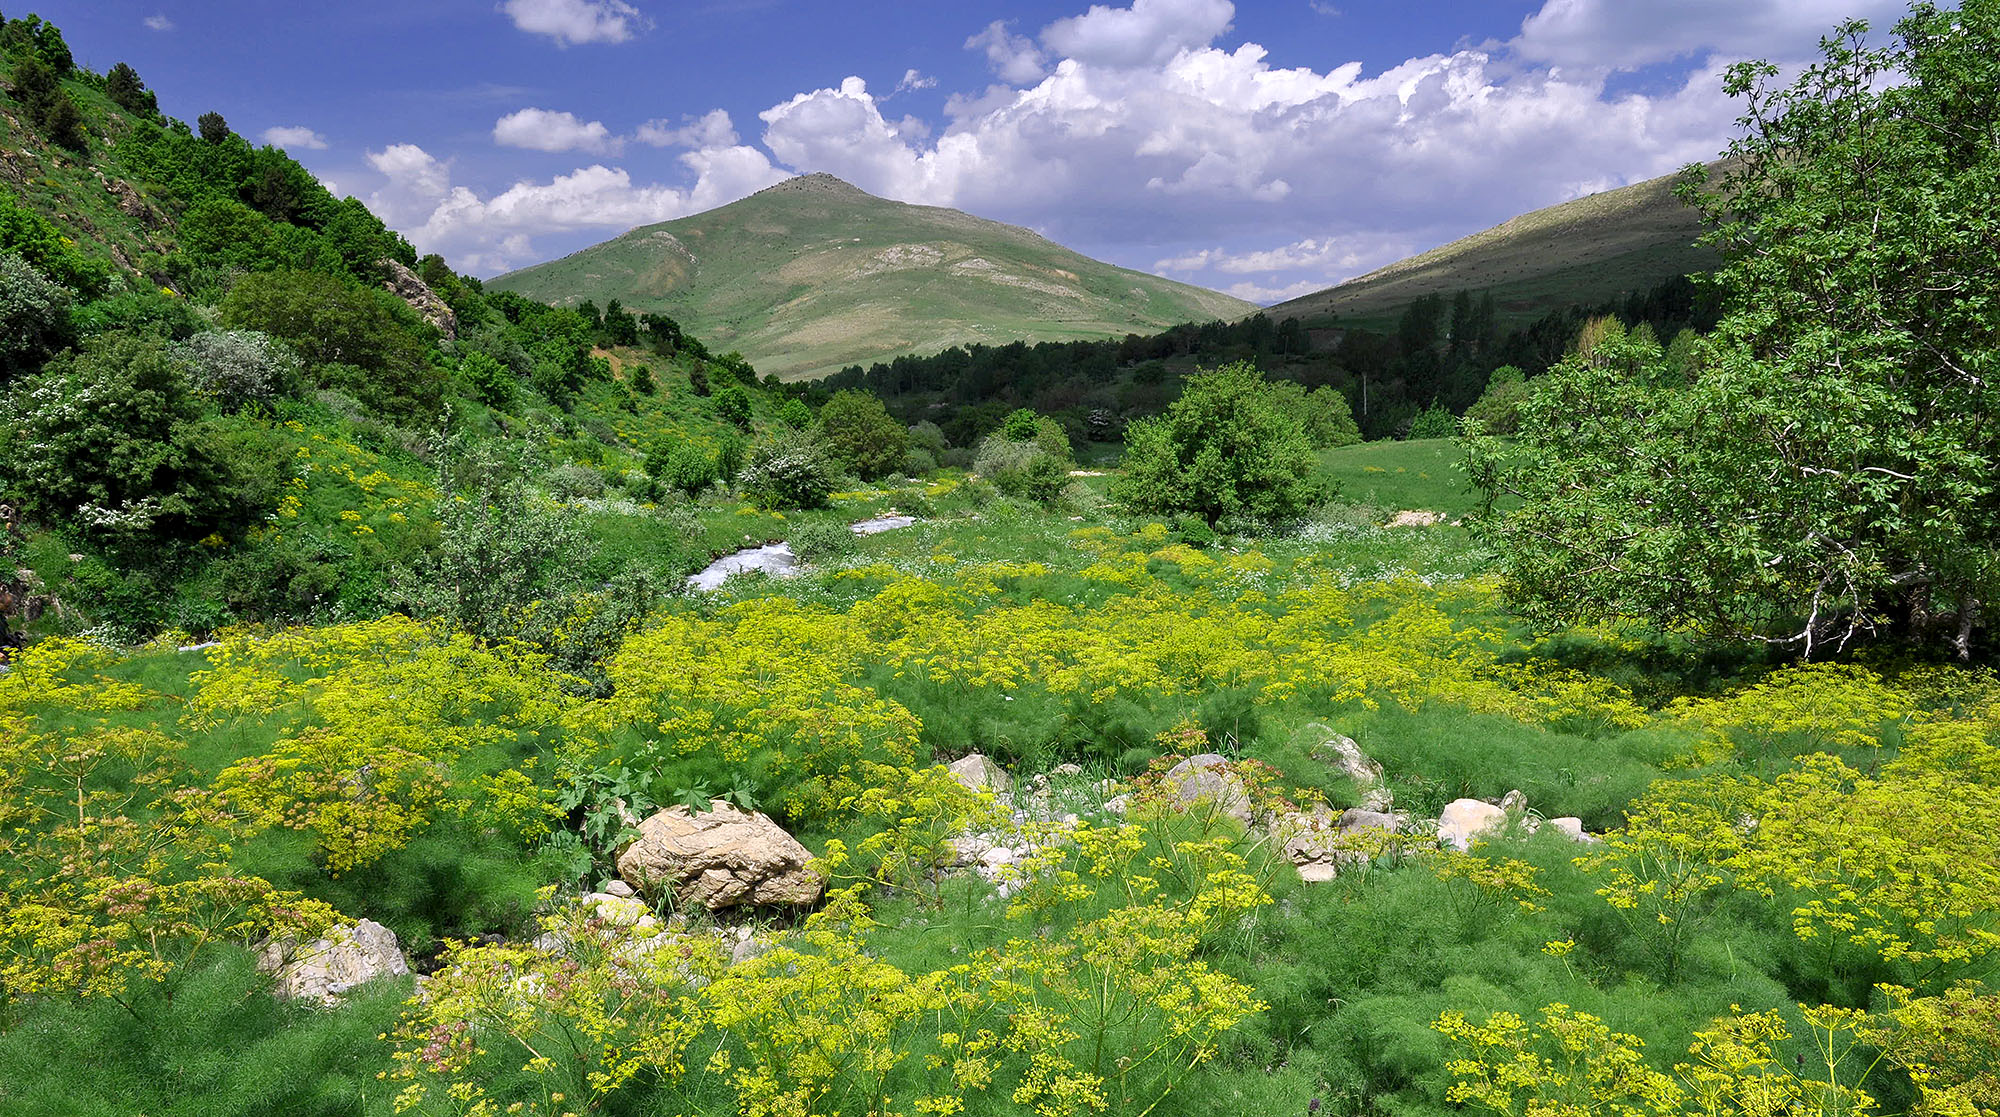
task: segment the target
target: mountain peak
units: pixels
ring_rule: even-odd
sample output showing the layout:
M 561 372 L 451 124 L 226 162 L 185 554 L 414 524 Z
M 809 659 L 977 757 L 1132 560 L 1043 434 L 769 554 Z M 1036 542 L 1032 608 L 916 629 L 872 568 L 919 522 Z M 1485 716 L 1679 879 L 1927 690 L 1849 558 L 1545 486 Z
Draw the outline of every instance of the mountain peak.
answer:
M 829 173 L 818 172 L 794 177 L 758 192 L 760 194 L 810 194 L 870 196 L 867 192 Z

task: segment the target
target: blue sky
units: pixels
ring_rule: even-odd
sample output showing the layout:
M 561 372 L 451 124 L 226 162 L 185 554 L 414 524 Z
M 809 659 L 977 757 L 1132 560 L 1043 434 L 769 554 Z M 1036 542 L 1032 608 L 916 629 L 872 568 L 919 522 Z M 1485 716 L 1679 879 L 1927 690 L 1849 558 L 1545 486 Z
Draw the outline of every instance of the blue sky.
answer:
M 1261 0 L 1131 0 L 1127 4 L 596 0 L 349 1 L 336 4 L 165 0 L 43 0 L 34 9 L 62 26 L 80 60 L 98 71 L 129 61 L 177 117 L 219 110 L 242 135 L 281 144 L 339 192 L 363 198 L 419 247 L 483 276 L 568 253 L 627 229 L 730 202 L 797 172 L 830 171 L 874 193 L 1025 225 L 1086 254 L 1266 302 L 1328 285 L 1531 209 L 1667 172 L 1724 147 L 1737 109 L 1719 94 L 1719 69 L 1735 57 L 1800 60 L 1842 16 L 1861 15 L 1886 28 L 1901 6 L 1884 0 Z

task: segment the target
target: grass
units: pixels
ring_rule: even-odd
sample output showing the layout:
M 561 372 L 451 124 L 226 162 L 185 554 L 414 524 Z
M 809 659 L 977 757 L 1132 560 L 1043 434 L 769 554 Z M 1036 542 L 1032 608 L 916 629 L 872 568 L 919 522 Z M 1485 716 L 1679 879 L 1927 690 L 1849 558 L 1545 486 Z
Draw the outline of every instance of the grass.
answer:
M 631 312 L 666 312 L 718 352 L 735 349 L 764 371 L 790 379 L 813 377 L 906 354 L 931 354 L 955 345 L 1113 338 L 1157 332 L 1177 323 L 1239 317 L 1255 308 L 1229 296 L 1091 260 L 1026 230 L 940 208 L 914 206 L 873 197 L 828 175 L 793 179 L 733 204 L 675 221 L 642 227 L 580 252 L 496 278 L 492 286 L 567 306 L 589 298 L 601 307 L 615 297 Z
M 1341 501 L 1382 509 L 1385 517 L 1401 510 L 1431 510 L 1457 519 L 1475 510 L 1478 503 L 1458 465 L 1463 455 L 1449 439 L 1368 442 L 1324 452 L 1321 456 L 1322 467 L 1341 483 Z

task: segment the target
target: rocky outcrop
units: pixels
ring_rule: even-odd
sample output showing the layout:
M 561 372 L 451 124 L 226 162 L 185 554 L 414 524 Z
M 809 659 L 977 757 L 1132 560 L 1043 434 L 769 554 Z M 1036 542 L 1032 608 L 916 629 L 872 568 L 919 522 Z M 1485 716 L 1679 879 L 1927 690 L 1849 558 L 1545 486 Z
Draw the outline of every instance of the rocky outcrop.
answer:
M 670 893 L 679 904 L 715 911 L 742 906 L 801 906 L 816 903 L 824 887 L 821 877 L 807 867 L 811 853 L 763 813 L 744 811 L 718 799 L 705 811 L 696 813 L 683 806 L 659 811 L 640 824 L 640 836 L 618 856 L 619 875 L 640 892 L 655 895 Z
M 449 305 L 414 272 L 395 259 L 385 259 L 380 262 L 388 277 L 385 288 L 409 305 L 424 321 L 438 329 L 446 340 L 456 340 L 456 317 Z
M 331 1006 L 354 988 L 379 977 L 407 975 L 411 972 L 394 933 L 379 923 L 364 919 L 355 924 L 334 927 L 326 936 L 301 945 L 294 940 L 278 939 L 267 942 L 259 952 L 258 970 L 274 977 L 273 993 L 279 1000 L 304 999 Z

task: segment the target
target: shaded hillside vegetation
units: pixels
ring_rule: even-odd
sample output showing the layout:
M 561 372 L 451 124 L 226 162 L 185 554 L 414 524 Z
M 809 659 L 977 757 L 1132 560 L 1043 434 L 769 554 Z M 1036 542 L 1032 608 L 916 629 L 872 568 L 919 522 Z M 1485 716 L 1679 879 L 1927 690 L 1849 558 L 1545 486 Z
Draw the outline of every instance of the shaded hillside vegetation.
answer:
M 1411 301 L 1427 295 L 1449 296 L 1459 290 L 1491 292 L 1502 324 L 1521 327 L 1550 311 L 1572 304 L 1592 305 L 1615 295 L 1650 288 L 1675 277 L 1712 270 L 1720 260 L 1719 253 L 1694 243 L 1703 231 L 1699 213 L 1683 204 L 1673 193 L 1677 176 L 1669 175 L 1538 210 L 1344 283 L 1273 306 L 1266 311 L 1274 320 L 1295 316 L 1309 323 L 1388 329 Z
M 790 380 L 955 345 L 1112 338 L 1186 322 L 1239 316 L 1255 308 L 1229 296 L 1094 261 L 1026 230 L 943 208 L 910 205 L 874 197 L 828 174 L 796 178 L 714 211 L 636 229 L 589 249 L 493 279 L 491 286 L 565 306 L 616 300 L 631 311 L 667 313 L 720 349 L 740 351 L 760 369 Z

